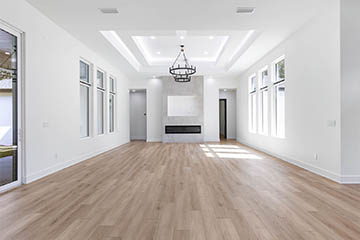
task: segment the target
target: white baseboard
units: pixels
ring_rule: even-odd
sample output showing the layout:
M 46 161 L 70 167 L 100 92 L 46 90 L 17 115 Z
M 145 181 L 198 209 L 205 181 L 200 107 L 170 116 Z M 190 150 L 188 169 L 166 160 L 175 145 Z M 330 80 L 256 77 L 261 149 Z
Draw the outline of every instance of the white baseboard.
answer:
M 148 138 L 147 137 L 146 142 L 162 142 L 162 138 Z
M 17 187 L 21 185 L 21 182 L 20 181 L 16 181 L 16 182 L 9 183 L 5 185 L 1 186 L 0 187 L 0 193 L 1 193 L 11 190 L 16 187 Z
M 220 142 L 220 138 L 206 138 L 205 137 L 204 142 Z
M 342 175 L 341 178 L 341 183 L 344 184 L 360 184 L 360 175 Z
M 51 174 L 71 166 L 81 162 L 88 159 L 96 156 L 112 149 L 120 146 L 127 143 L 128 142 L 124 142 L 119 144 L 108 146 L 91 153 L 82 155 L 82 156 L 76 158 L 65 162 L 63 162 L 51 167 L 43 169 L 35 173 L 29 175 L 24 178 L 24 183 L 27 184 L 47 176 Z
M 257 150 L 265 153 L 292 164 L 302 168 L 316 174 L 336 182 L 344 184 L 349 183 L 354 183 L 356 179 L 357 180 L 360 180 L 360 176 L 355 176 L 355 178 L 351 178 L 351 176 L 348 180 L 347 178 L 348 182 L 344 182 L 343 176 L 342 176 L 338 174 L 318 167 L 311 164 L 296 160 L 283 156 L 277 154 L 257 146 L 250 144 L 245 141 L 241 140 L 238 139 L 237 141 L 242 144 L 246 146 L 248 146 Z M 357 182 L 360 183 L 360 181 Z

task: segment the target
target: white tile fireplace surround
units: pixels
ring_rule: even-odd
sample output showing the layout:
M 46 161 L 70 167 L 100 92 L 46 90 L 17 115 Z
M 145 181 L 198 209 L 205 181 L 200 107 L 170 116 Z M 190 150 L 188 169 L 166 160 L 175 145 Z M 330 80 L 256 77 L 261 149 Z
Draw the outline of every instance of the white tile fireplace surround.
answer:
M 203 76 L 194 76 L 190 82 L 186 83 L 176 83 L 172 77 L 161 77 L 163 82 L 162 101 L 162 142 L 204 142 L 204 133 L 203 126 L 204 122 L 203 101 Z M 166 133 L 166 126 L 168 126 L 168 130 Z M 182 134 L 181 131 L 185 131 Z

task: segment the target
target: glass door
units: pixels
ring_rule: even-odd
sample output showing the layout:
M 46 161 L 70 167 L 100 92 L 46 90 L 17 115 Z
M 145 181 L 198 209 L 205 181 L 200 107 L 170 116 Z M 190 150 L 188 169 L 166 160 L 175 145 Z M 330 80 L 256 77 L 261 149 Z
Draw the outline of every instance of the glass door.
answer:
M 5 186 L 19 181 L 18 146 L 18 67 L 18 53 L 17 49 L 18 37 L 5 30 L 0 28 L 0 190 Z

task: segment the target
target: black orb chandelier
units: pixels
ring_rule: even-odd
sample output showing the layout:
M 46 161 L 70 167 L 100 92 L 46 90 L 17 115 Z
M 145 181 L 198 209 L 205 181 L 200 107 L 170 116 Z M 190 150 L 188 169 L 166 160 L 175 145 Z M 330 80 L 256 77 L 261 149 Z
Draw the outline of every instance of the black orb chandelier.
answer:
M 179 53 L 171 67 L 169 67 L 169 72 L 174 78 L 176 82 L 190 82 L 191 80 L 191 76 L 196 73 L 196 67 L 192 65 L 190 65 L 187 58 L 186 57 L 184 49 L 184 45 L 180 45 L 181 49 Z M 183 64 L 182 66 L 180 62 L 181 60 L 181 55 L 183 58 Z

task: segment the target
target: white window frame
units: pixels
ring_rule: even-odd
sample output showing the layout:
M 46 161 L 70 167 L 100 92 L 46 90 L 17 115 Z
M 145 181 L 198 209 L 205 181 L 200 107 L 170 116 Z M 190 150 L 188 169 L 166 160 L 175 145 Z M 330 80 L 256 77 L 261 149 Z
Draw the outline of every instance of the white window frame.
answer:
M 258 132 L 257 131 L 257 87 L 257 77 L 256 73 L 250 76 L 248 82 L 249 86 L 248 89 L 249 95 L 248 99 L 249 103 L 249 125 L 249 132 L 254 133 Z M 255 89 L 252 89 L 252 81 L 254 77 L 255 79 Z M 255 111 L 254 109 L 255 107 Z
M 93 130 L 92 125 L 93 120 L 92 116 L 93 108 L 92 106 L 93 102 L 93 90 L 92 92 L 93 86 L 93 64 L 83 58 L 80 58 L 79 61 L 79 77 L 80 89 L 82 85 L 83 86 L 88 88 L 88 135 L 82 137 L 80 133 L 80 139 L 87 139 L 92 137 Z M 89 69 L 88 71 L 88 75 L 89 81 L 87 82 L 81 80 L 80 75 L 80 66 L 81 62 L 82 62 L 88 65 Z M 80 95 L 80 90 L 79 93 Z
M 109 95 L 108 102 L 108 129 L 107 127 L 108 133 L 115 133 L 116 129 L 116 106 L 117 80 L 113 75 L 110 75 L 109 78 L 109 84 L 108 89 Z M 113 129 L 111 129 L 111 123 L 110 125 L 111 117 L 111 111 L 110 106 L 111 106 L 110 102 L 112 98 L 113 96 L 113 104 L 112 102 L 113 110 Z M 111 89 L 111 78 L 113 81 L 113 88 L 115 89 Z
M 259 78 L 258 85 L 260 86 L 259 89 L 258 110 L 258 130 L 259 134 L 266 135 L 268 135 L 269 121 L 269 87 L 271 79 L 270 71 L 268 66 L 264 66 L 266 67 L 261 68 L 258 73 Z M 263 72 L 264 72 L 267 71 L 268 73 L 268 82 L 264 84 L 263 83 Z M 266 92 L 266 106 L 264 106 L 264 96 Z
M 98 136 L 104 135 L 106 132 L 106 120 L 107 122 L 106 115 L 106 103 L 107 99 L 106 97 L 107 81 L 106 72 L 100 68 L 97 68 L 96 73 L 96 98 L 98 98 L 98 94 L 100 91 L 103 95 L 102 118 L 103 119 L 102 126 L 102 131 L 103 132 L 99 133 L 98 122 L 96 125 L 96 131 Z M 98 72 L 101 72 L 103 75 L 103 85 L 102 87 L 98 85 L 98 80 L 97 76 Z M 96 99 L 97 104 L 95 105 L 98 106 L 98 99 Z M 99 113 L 99 109 L 97 109 L 97 113 Z M 96 118 L 98 121 L 98 117 L 96 114 Z
M 286 134 L 286 62 L 285 55 L 283 55 L 275 60 L 272 64 L 272 79 L 271 83 L 272 93 L 272 128 L 272 136 L 274 137 L 281 138 L 285 138 Z M 285 96 L 284 119 L 284 131 L 283 129 L 284 134 L 280 135 L 278 131 L 277 120 L 278 115 L 277 112 L 277 100 L 276 89 L 281 86 L 285 87 Z M 276 65 L 283 60 L 285 61 L 285 78 L 283 79 L 277 79 L 277 72 Z
M 276 79 L 277 75 L 276 77 L 277 72 L 276 71 L 276 67 L 277 63 L 278 63 L 284 60 L 285 62 L 285 55 L 282 55 L 282 56 L 274 60 L 272 64 L 272 82 L 273 84 L 283 82 L 286 80 L 286 67 L 285 70 L 285 78 L 283 79 L 276 80 L 278 79 Z
M 264 87 L 267 86 L 269 86 L 271 81 L 271 77 L 270 70 L 267 64 L 266 66 L 265 66 L 259 70 L 258 74 L 259 76 L 259 90 Z M 266 71 L 268 71 L 268 81 L 264 86 L 263 83 L 263 77 L 262 73 Z

